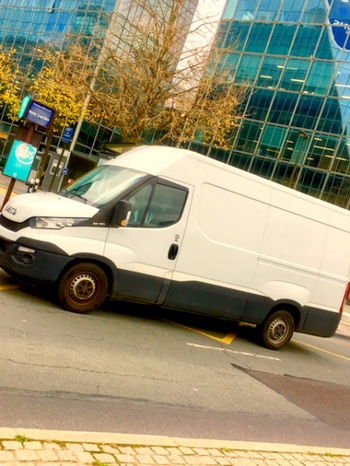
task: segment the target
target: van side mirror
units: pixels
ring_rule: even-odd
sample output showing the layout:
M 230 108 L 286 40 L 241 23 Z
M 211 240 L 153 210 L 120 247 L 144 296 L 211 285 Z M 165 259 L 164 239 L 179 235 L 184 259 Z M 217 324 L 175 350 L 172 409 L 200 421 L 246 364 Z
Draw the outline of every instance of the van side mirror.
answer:
M 121 200 L 119 201 L 118 201 L 114 209 L 111 223 L 113 227 L 114 226 L 117 226 L 126 227 L 128 223 L 132 208 L 132 207 L 131 203 L 125 200 Z

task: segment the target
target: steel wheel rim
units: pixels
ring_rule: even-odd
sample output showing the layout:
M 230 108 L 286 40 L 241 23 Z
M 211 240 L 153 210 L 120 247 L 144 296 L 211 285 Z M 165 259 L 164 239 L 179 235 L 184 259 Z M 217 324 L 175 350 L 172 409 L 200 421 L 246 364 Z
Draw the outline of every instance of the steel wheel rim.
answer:
M 272 341 L 276 343 L 278 343 L 284 340 L 288 335 L 289 330 L 289 326 L 288 322 L 284 319 L 279 318 L 270 323 L 268 334 L 270 341 Z
M 96 279 L 92 274 L 83 273 L 76 276 L 71 282 L 69 288 L 69 294 L 72 299 L 77 302 L 85 302 L 89 301 L 94 298 L 97 292 L 97 286 L 98 284 Z

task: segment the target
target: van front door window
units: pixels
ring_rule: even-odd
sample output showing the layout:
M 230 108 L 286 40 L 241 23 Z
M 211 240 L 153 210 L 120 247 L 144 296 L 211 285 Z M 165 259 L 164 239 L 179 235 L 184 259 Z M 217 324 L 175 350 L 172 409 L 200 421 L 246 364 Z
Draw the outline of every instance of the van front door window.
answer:
M 181 217 L 187 195 L 187 188 L 170 186 L 162 183 L 155 184 L 149 184 L 141 188 L 134 194 L 130 196 L 128 200 L 132 204 L 132 209 L 128 225 L 128 227 L 161 228 L 169 226 L 178 222 Z

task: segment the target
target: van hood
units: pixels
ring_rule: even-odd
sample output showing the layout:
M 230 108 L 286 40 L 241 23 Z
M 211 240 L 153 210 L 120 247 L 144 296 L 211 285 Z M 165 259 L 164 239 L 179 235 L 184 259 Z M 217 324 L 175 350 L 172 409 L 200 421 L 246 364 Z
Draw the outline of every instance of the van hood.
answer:
M 40 192 L 38 193 L 21 194 L 12 197 L 5 206 L 2 212 L 3 216 L 11 220 L 19 223 L 23 222 L 32 217 L 63 217 L 90 218 L 97 213 L 99 209 L 90 205 L 52 193 L 46 192 Z

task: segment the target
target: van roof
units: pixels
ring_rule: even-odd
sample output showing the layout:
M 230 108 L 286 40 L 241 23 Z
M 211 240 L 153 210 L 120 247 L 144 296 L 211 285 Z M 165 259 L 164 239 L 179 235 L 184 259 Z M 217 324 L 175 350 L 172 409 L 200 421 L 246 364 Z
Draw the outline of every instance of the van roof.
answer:
M 239 176 L 253 180 L 264 185 L 273 186 L 274 189 L 292 194 L 296 197 L 318 205 L 346 214 L 350 215 L 350 211 L 338 206 L 316 198 L 278 183 L 216 160 L 212 158 L 190 150 L 168 146 L 154 145 L 149 145 L 136 147 L 105 163 L 111 165 L 123 166 L 148 173 L 155 176 L 165 172 L 169 173 L 171 169 L 186 159 L 192 159 L 193 162 L 197 161 L 201 163 L 213 166 L 234 173 Z

